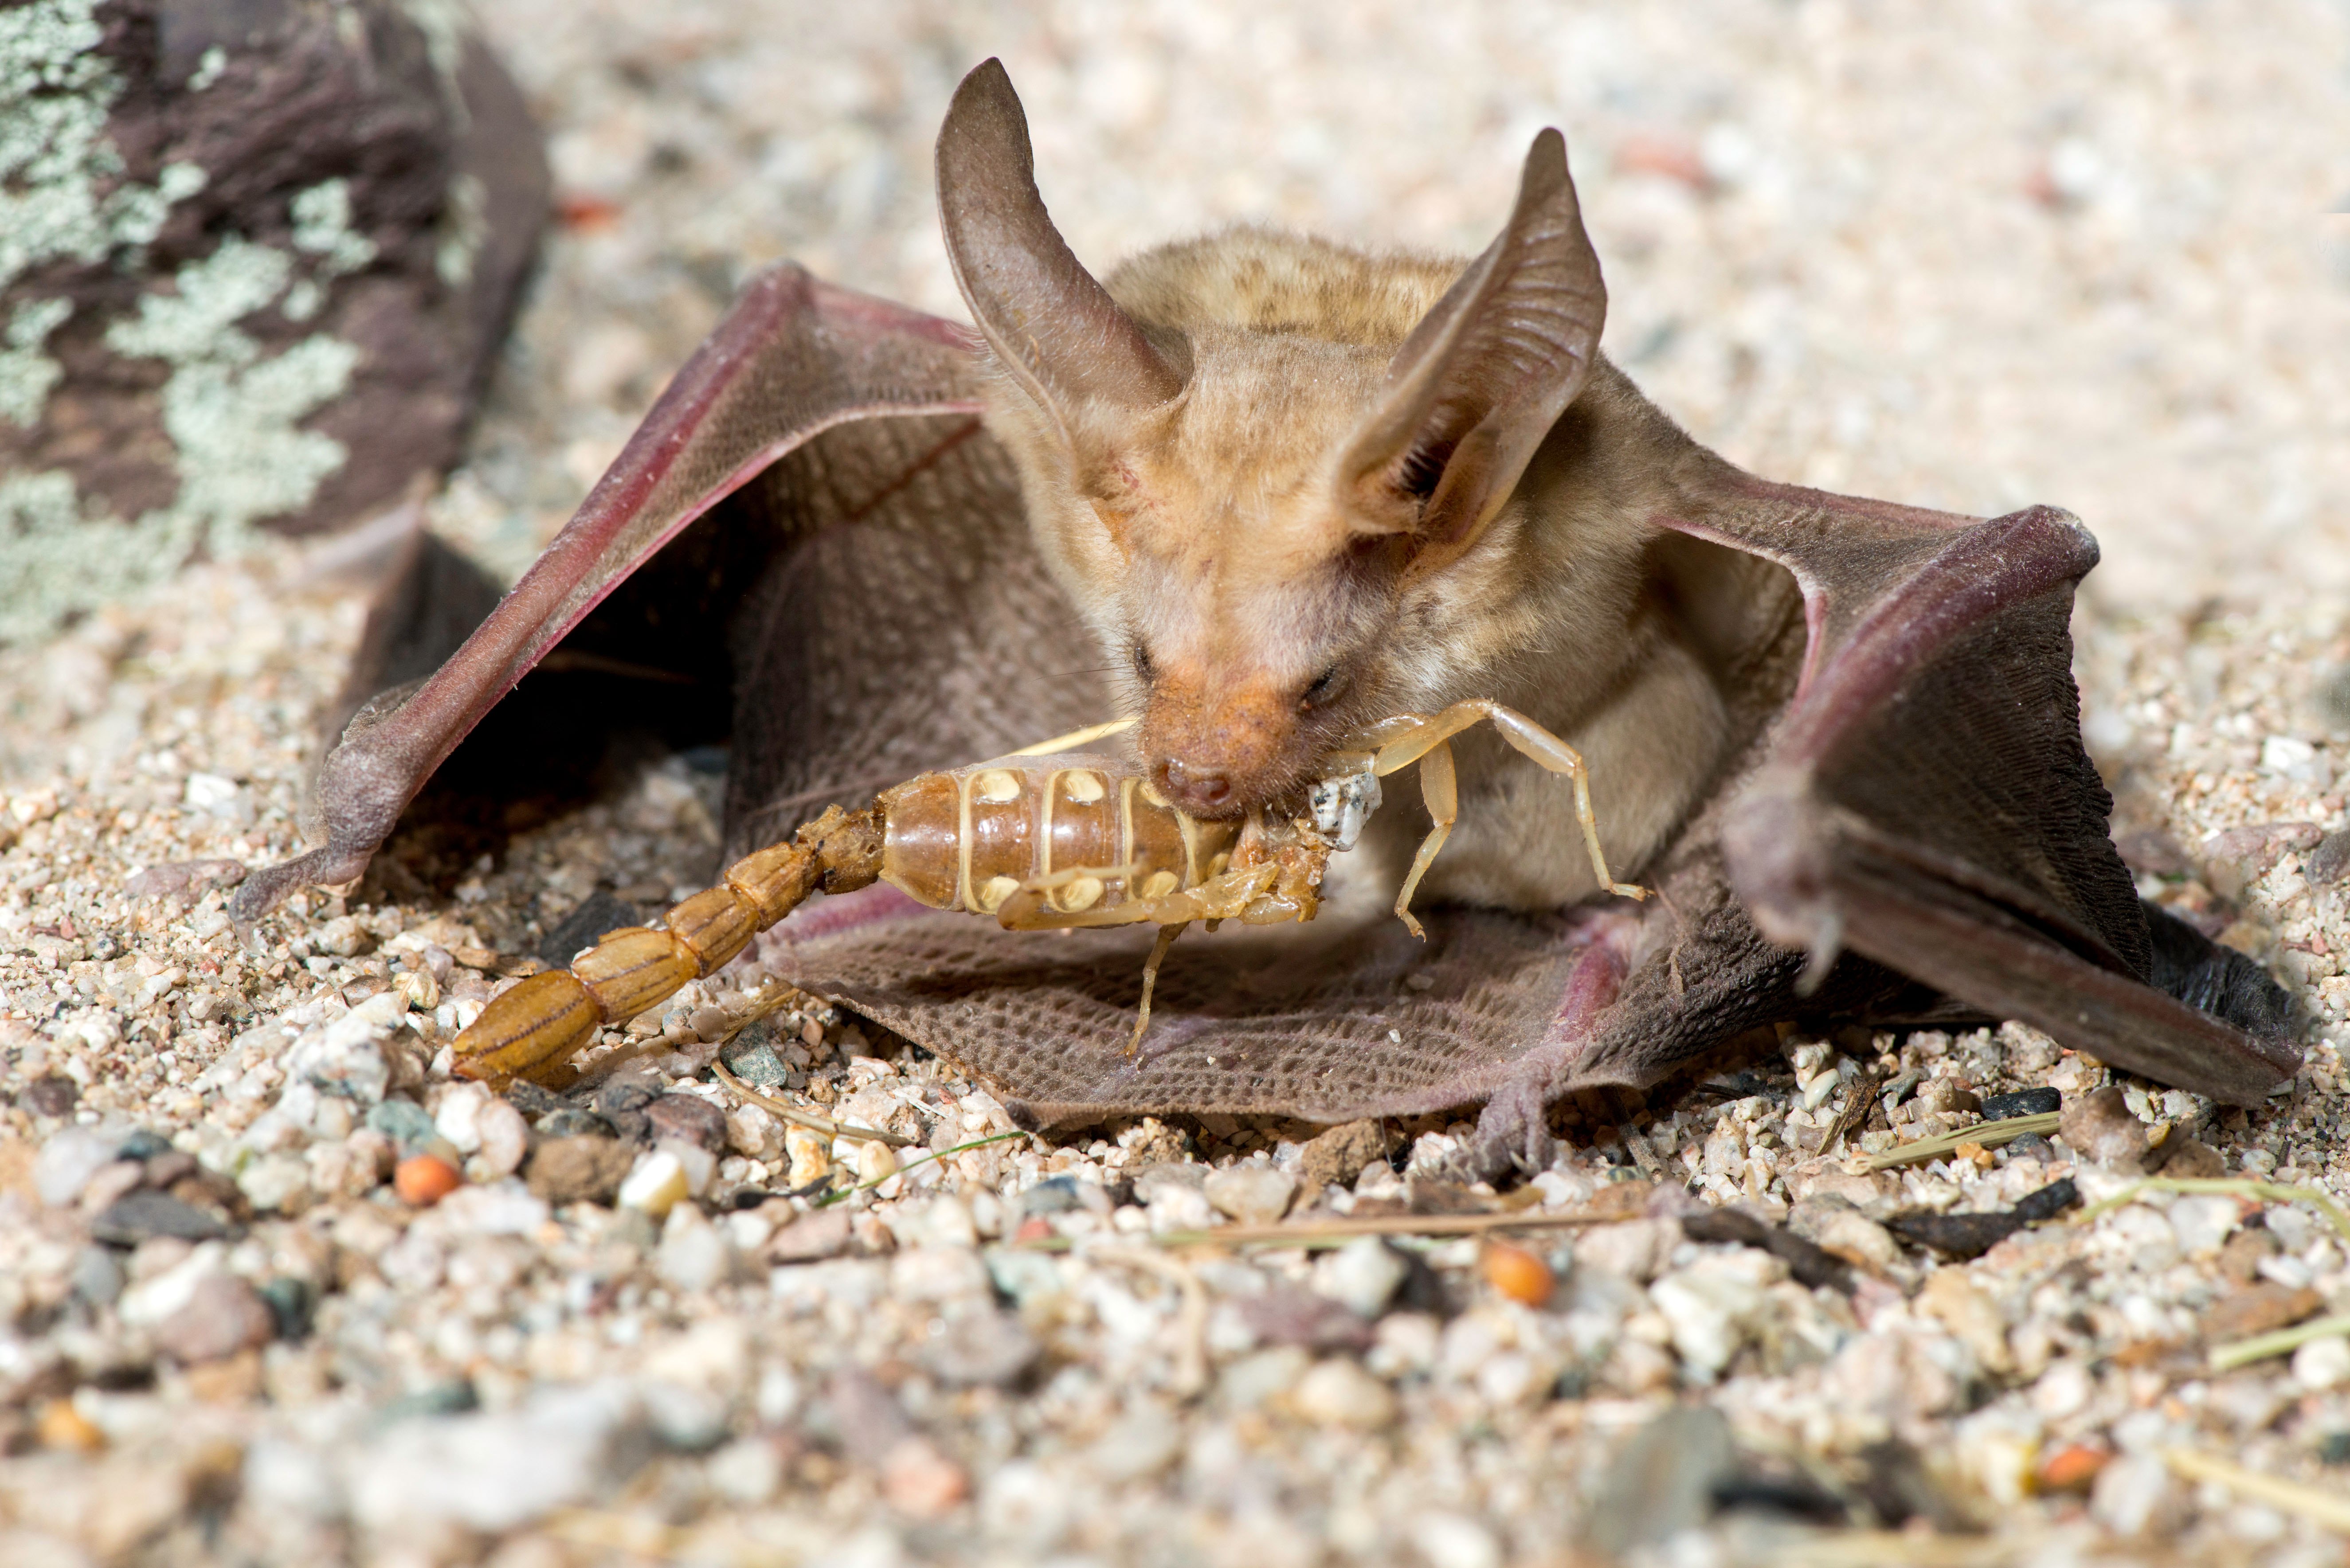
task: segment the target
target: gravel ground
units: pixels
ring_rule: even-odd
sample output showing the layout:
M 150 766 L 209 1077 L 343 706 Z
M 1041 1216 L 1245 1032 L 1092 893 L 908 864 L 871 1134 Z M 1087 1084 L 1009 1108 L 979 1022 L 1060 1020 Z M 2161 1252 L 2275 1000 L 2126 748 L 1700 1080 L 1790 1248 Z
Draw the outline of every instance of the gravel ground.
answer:
M 2106 545 L 2080 621 L 2087 724 L 2145 890 L 2272 965 L 2303 1005 L 2309 1061 L 2290 1093 L 2251 1116 L 2113 1075 L 2026 1030 L 1787 1041 L 1585 1136 L 1519 1194 L 1449 1189 L 1428 1174 L 1464 1129 L 1139 1122 L 1053 1145 L 1013 1136 L 982 1086 L 741 964 L 630 1031 L 588 1109 L 491 1098 L 447 1078 L 445 1043 L 561 919 L 598 891 L 650 901 L 710 873 L 713 780 L 676 758 L 464 875 L 447 901 L 299 898 L 244 950 L 220 908 L 238 869 L 291 853 L 308 750 L 358 633 L 361 602 L 316 550 L 218 562 L 0 665 L 0 1513 L 12 1562 L 972 1563 L 2341 1563 L 2350 1481 L 2350 1221 L 2276 1185 L 2350 1195 L 2342 1046 L 2350 1043 L 2350 12 L 2336 5 L 1863 6 L 1022 6 L 494 0 L 480 9 L 547 125 L 566 213 L 466 464 L 431 505 L 437 527 L 510 572 L 554 529 L 743 276 L 776 256 L 924 306 L 954 308 L 930 211 L 928 142 L 955 77 L 1000 51 L 1029 104 L 1044 189 L 1084 257 L 1241 218 L 1465 253 L 1497 225 L 1530 130 L 1562 124 L 1615 296 L 1609 348 L 1703 440 L 1769 474 L 1983 514 L 2047 500 L 2080 512 Z M 2054 1088 L 2060 1131 L 1873 1170 L 1890 1149 L 2002 1113 L 1989 1096 Z M 793 1129 L 713 1075 L 714 1059 L 779 1103 L 912 1140 L 901 1152 Z M 1282 1213 L 1333 1232 L 1320 1251 L 1233 1240 Z M 1990 1218 L 2067 1179 L 2084 1205 L 2021 1227 Z M 761 1198 L 834 1173 L 848 1201 Z M 1481 1241 L 1478 1214 L 1509 1207 L 1535 1228 Z M 1461 1234 L 1338 1237 L 1383 1218 Z

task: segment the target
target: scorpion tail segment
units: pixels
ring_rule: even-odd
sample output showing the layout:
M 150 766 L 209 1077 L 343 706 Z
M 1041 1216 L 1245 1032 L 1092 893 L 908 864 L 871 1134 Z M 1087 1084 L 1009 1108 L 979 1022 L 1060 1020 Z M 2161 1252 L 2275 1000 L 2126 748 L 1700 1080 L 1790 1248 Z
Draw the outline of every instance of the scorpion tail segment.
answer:
M 662 928 L 628 928 L 608 933 L 597 945 L 577 955 L 569 969 L 534 976 L 497 996 L 455 1042 L 452 1072 L 498 1086 L 555 1068 L 590 1040 L 599 1027 L 625 1022 L 656 1006 L 689 981 L 713 973 L 743 950 L 758 932 L 778 922 L 814 891 L 847 892 L 877 880 L 881 862 L 882 816 L 877 808 L 849 814 L 835 806 L 786 842 L 753 853 L 728 868 L 723 884 L 693 896 L 670 910 Z
M 530 977 L 493 999 L 473 1023 L 462 1032 L 455 1043 L 452 1072 L 459 1076 L 481 1080 L 501 1090 L 508 1083 L 561 1062 L 594 1035 L 602 1020 L 595 999 L 579 979 L 568 971 L 552 971 Z

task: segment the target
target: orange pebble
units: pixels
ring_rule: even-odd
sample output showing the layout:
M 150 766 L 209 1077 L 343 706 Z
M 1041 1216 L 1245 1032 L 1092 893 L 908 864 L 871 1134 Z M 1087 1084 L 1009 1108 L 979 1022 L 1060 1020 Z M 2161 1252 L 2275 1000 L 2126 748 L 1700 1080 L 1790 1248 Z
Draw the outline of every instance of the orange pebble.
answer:
M 1534 1253 L 1508 1242 L 1488 1241 L 1480 1259 L 1484 1278 L 1503 1295 L 1526 1305 L 1539 1307 L 1549 1302 L 1556 1283 L 1551 1269 Z
M 446 1161 L 432 1154 L 416 1154 L 400 1160 L 394 1170 L 394 1189 L 402 1200 L 415 1207 L 427 1207 L 434 1204 L 460 1186 L 463 1179 L 458 1170 Z
M 2113 1456 L 2105 1449 L 2087 1444 L 2074 1444 L 2056 1450 L 2042 1460 L 2038 1479 L 2043 1491 L 2071 1491 L 2085 1490 Z
M 106 1446 L 104 1434 L 68 1398 L 54 1398 L 43 1404 L 36 1419 L 36 1429 L 40 1441 L 48 1449 L 93 1452 Z

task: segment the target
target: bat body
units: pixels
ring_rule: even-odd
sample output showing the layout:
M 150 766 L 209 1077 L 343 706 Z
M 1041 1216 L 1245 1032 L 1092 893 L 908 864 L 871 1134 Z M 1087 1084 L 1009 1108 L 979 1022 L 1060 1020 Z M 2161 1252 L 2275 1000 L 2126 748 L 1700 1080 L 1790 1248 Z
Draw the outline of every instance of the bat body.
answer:
M 1555 132 L 1537 138 L 1503 234 L 1465 267 L 1247 231 L 1153 251 L 1096 282 L 1055 233 L 1034 184 L 1020 105 L 993 61 L 959 89 L 939 144 L 942 228 L 977 334 L 778 268 L 750 286 L 546 556 L 433 676 L 364 707 L 321 770 L 326 845 L 247 881 L 234 912 L 249 920 L 297 882 L 355 877 L 415 791 L 478 722 L 491 734 L 575 664 L 632 647 L 631 613 L 708 629 L 695 668 L 731 700 L 728 836 L 740 849 L 775 841 L 816 807 L 1094 722 L 1116 705 L 1137 716 L 1131 767 L 1191 821 L 1233 822 L 1295 797 L 1366 725 L 1479 699 L 1513 708 L 1589 760 L 1588 807 L 1544 777 L 1534 753 L 1483 731 L 1421 747 L 1431 825 L 1388 811 L 1365 836 L 1381 876 L 1422 877 L 1424 939 L 1339 896 L 1312 929 L 1228 933 L 1170 959 L 1143 1049 L 1123 1051 L 1138 980 L 1130 933 L 1012 934 L 929 911 L 884 883 L 812 904 L 761 939 L 763 962 L 981 1072 L 1037 1125 L 1140 1110 L 1276 1112 L 1325 1120 L 1484 1104 L 1476 1165 L 1492 1172 L 1547 1158 L 1546 1106 L 1577 1086 L 1650 1083 L 1752 1026 L 1804 1017 L 1893 1023 L 2022 1018 L 2104 1061 L 2246 1105 L 2293 1071 L 2282 993 L 2254 966 L 2141 903 L 2106 833 L 2110 801 L 2080 744 L 2067 618 L 2095 544 L 2070 515 L 2043 506 L 1985 521 L 1774 485 L 1693 442 L 1597 352 L 1606 296 Z M 672 562 L 711 560 L 692 580 L 692 612 L 655 595 Z M 1662 894 L 1639 907 L 1607 897 L 1609 868 Z

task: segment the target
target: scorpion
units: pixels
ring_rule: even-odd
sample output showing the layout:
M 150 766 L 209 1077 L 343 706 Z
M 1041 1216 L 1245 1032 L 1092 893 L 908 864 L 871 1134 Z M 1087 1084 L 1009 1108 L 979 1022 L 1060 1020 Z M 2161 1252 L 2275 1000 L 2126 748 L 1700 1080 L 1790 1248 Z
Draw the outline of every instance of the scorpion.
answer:
M 1136 1053 L 1148 1028 L 1157 973 L 1173 942 L 1192 922 L 1269 925 L 1312 920 L 1330 855 L 1351 848 L 1383 796 L 1378 780 L 1415 763 L 1432 827 L 1420 843 L 1393 909 L 1415 936 L 1426 937 L 1409 902 L 1459 816 L 1451 737 L 1483 721 L 1537 765 L 1572 780 L 1582 836 L 1600 886 L 1617 896 L 1644 899 L 1647 889 L 1613 879 L 1600 842 L 1584 761 L 1571 746 L 1522 714 L 1490 700 L 1469 700 L 1432 714 L 1403 713 L 1367 726 L 1330 754 L 1295 811 L 1255 810 L 1232 820 L 1197 818 L 1177 809 L 1124 759 L 1076 750 L 1131 727 L 1132 718 L 1097 725 L 985 762 L 916 775 L 854 812 L 834 805 L 786 839 L 743 857 L 714 886 L 673 907 L 658 925 L 613 929 L 562 968 L 532 975 L 493 999 L 453 1044 L 453 1072 L 502 1088 L 515 1079 L 553 1075 L 599 1031 L 646 1012 L 691 981 L 712 974 L 816 891 L 837 895 L 885 881 L 928 907 L 991 916 L 1014 931 L 1157 924 L 1128 1054 Z

